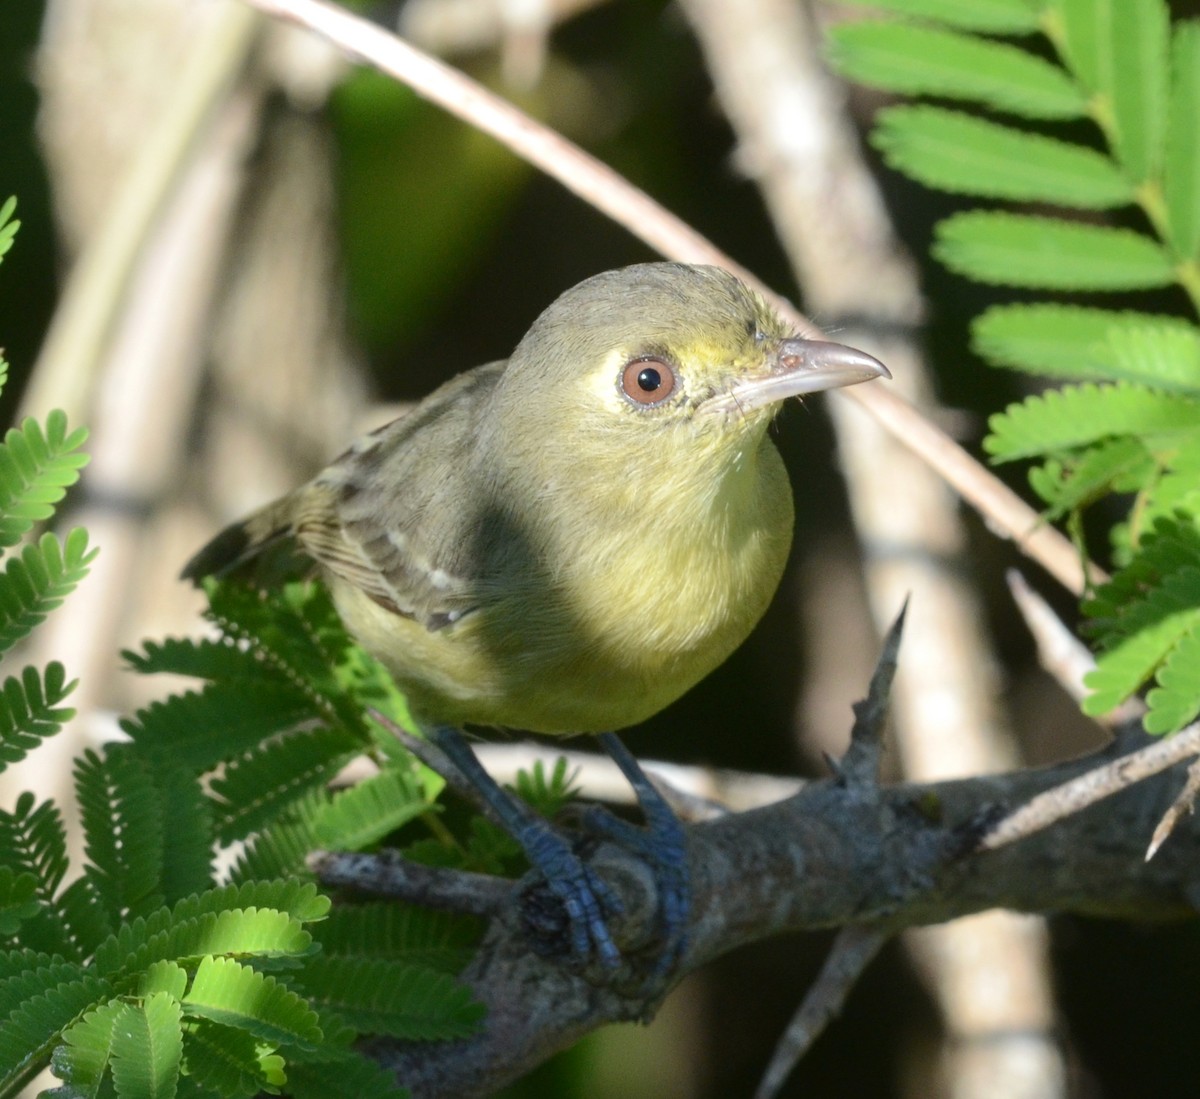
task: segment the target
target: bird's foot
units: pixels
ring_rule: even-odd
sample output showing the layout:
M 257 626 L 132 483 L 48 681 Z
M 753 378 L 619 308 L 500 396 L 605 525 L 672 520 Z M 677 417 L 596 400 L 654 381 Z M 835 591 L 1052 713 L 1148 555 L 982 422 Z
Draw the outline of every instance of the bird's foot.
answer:
M 646 824 L 641 828 L 597 806 L 584 813 L 583 826 L 590 834 L 610 841 L 642 859 L 652 869 L 658 896 L 658 914 L 661 946 L 651 973 L 652 978 L 664 977 L 683 957 L 687 946 L 691 898 L 685 829 L 672 808 L 650 781 L 635 759 L 615 734 L 607 733 L 600 736 L 602 746 L 622 771 L 634 790 Z
M 688 943 L 688 920 L 690 908 L 690 887 L 683 827 L 672 812 L 666 821 L 651 825 L 647 814 L 647 827 L 637 826 L 613 814 L 603 807 L 593 806 L 582 813 L 581 826 L 591 836 L 611 842 L 645 862 L 651 869 L 658 898 L 658 917 L 659 933 L 656 958 L 650 974 L 652 978 L 664 977 L 683 956 Z
M 620 899 L 579 857 L 565 838 L 544 821 L 531 819 L 521 828 L 517 838 L 532 865 L 542 877 L 529 885 L 522 894 L 522 920 L 528 938 L 538 952 L 544 954 L 567 954 L 574 965 L 582 970 L 594 957 L 607 969 L 615 969 L 622 959 L 608 926 L 608 918 L 624 911 Z

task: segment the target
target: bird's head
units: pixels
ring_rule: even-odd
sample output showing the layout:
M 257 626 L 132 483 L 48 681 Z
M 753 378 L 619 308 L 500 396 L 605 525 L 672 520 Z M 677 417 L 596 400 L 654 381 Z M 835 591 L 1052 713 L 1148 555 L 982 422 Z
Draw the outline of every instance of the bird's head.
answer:
M 593 497 L 633 494 L 643 501 L 677 489 L 707 494 L 757 451 L 771 419 L 784 399 L 890 375 L 873 357 L 843 345 L 798 338 L 761 297 L 723 268 L 654 262 L 601 273 L 566 291 L 539 316 L 513 353 L 495 391 L 495 414 L 486 428 L 502 446 L 486 440 L 480 453 L 503 454 L 512 475 L 547 486 L 571 484 L 572 490 Z M 666 475 L 646 480 L 647 463 Z
M 690 424 L 698 433 L 741 434 L 763 429 L 784 399 L 891 375 L 875 358 L 843 345 L 797 338 L 759 295 L 721 268 L 654 262 L 601 273 L 566 291 L 540 315 L 513 354 L 500 389 L 501 401 L 526 406 L 524 412 L 580 425 L 608 423 L 615 432 L 627 427 L 644 436 Z

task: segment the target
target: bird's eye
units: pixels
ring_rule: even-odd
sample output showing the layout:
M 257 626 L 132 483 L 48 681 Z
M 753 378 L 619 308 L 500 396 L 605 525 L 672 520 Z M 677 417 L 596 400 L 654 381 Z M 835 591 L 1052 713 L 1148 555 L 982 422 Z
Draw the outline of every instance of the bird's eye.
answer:
M 647 406 L 659 404 L 672 394 L 677 384 L 673 368 L 662 359 L 651 357 L 635 359 L 626 364 L 620 377 L 620 389 L 627 398 L 638 404 Z

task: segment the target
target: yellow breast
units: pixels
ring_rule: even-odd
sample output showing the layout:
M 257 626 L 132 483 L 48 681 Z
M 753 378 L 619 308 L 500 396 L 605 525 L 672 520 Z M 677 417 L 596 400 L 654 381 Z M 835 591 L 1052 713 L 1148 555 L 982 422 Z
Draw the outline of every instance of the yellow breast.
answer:
M 726 659 L 760 619 L 776 590 L 789 552 L 793 519 L 789 482 L 775 447 L 765 439 L 750 462 L 713 492 L 689 493 L 685 484 L 670 495 L 624 510 L 609 503 L 595 539 L 579 538 L 577 530 L 559 529 L 564 545 L 551 546 L 547 558 L 557 563 L 552 575 L 531 564 L 523 583 L 513 585 L 452 626 L 435 631 L 391 613 L 347 583 L 331 582 L 340 613 L 361 642 L 392 670 L 419 719 L 442 724 L 488 724 L 545 733 L 603 732 L 636 724 L 669 704 Z M 597 524 L 596 514 L 582 514 L 578 522 Z

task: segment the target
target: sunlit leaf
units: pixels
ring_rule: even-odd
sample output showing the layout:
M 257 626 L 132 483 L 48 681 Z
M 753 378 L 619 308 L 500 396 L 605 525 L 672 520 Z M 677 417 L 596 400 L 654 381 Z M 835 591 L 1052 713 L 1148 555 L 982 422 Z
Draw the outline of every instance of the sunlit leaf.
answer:
M 830 30 L 831 61 L 847 76 L 863 83 L 911 95 L 933 95 L 979 103 L 1004 111 L 1037 118 L 1074 118 L 1086 113 L 1087 101 L 1082 91 L 1061 68 L 1019 48 L 947 30 L 890 22 L 845 23 Z
M 1070 207 L 1103 208 L 1132 203 L 1135 190 L 1106 156 L 1087 148 L 1014 129 L 959 112 L 930 106 L 899 106 L 880 112 L 871 140 L 883 152 L 886 163 L 928 186 L 953 192 L 1020 201 L 1048 202 Z
M 1009 460 L 1088 445 L 1107 438 L 1128 435 L 1157 444 L 1182 443 L 1200 433 L 1200 402 L 1121 383 L 1114 385 L 1078 385 L 1050 391 L 1013 405 L 988 420 L 991 433 L 985 441 L 985 449 L 999 459 Z
M 1061 0 L 1067 59 L 1085 86 L 1096 95 L 1093 111 L 1111 133 L 1116 153 L 1135 183 L 1156 177 L 1161 163 L 1167 108 L 1169 20 L 1166 4 L 1161 0 Z
M 1054 378 L 1082 380 L 1119 380 L 1124 378 L 1109 336 L 1131 329 L 1151 328 L 1177 330 L 1188 334 L 1196 330 L 1185 321 L 1171 316 L 1125 311 L 1115 311 L 1053 303 L 1032 303 L 993 306 L 975 319 L 971 327 L 973 350 L 993 365 L 1022 370 Z
M 122 1013 L 115 1019 L 112 1041 L 112 1075 L 119 1096 L 123 1099 L 174 1099 L 182 1055 L 182 1014 L 179 1001 L 165 992 L 157 992 L 148 997 L 141 1005 L 125 1004 Z
M 1174 281 L 1173 265 L 1164 249 L 1150 238 L 1129 230 L 1071 223 L 1049 218 L 972 210 L 946 219 L 937 225 L 934 255 L 953 270 L 983 282 L 1041 289 L 1074 290 L 1129 290 L 1167 286 Z
M 1170 106 L 1168 116 L 1164 170 L 1164 193 L 1167 207 L 1169 236 L 1177 252 L 1185 258 L 1200 259 L 1200 132 L 1200 21 L 1194 20 L 1178 24 L 1175 29 L 1172 49 Z
M 272 978 L 227 958 L 207 957 L 200 962 L 192 986 L 184 1000 L 186 1014 L 246 1030 L 269 1042 L 292 1043 L 304 1047 L 320 1040 L 321 1034 L 316 1015 L 302 998 Z
M 1112 355 L 1114 376 L 1159 389 L 1200 396 L 1200 330 L 1192 326 L 1172 325 L 1130 325 L 1111 329 L 1106 340 Z

